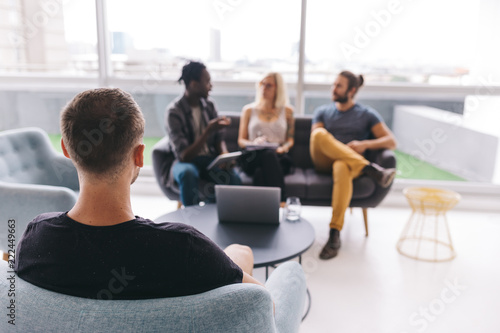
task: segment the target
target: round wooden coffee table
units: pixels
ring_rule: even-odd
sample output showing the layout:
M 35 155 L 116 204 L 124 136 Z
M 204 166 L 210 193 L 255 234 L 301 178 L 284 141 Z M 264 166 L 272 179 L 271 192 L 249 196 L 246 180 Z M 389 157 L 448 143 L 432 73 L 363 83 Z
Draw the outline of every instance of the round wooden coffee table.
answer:
M 267 267 L 298 257 L 300 262 L 301 256 L 313 243 L 315 239 L 315 233 L 311 224 L 303 218 L 293 222 L 288 221 L 283 218 L 279 225 L 274 226 L 270 225 L 250 224 L 219 223 L 216 206 L 215 204 L 208 204 L 204 206 L 194 206 L 176 210 L 176 211 L 158 217 L 154 222 L 178 222 L 187 224 L 193 226 L 204 234 L 220 247 L 223 248 L 235 243 L 249 246 L 253 250 L 254 258 L 254 268 L 266 267 L 266 278 L 267 276 Z

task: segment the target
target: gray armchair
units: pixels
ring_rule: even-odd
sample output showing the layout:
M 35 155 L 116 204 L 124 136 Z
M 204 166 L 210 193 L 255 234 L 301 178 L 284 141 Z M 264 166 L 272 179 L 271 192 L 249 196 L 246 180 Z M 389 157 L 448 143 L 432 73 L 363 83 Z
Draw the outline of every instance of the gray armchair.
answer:
M 287 262 L 280 265 L 273 272 L 265 284 L 266 288 L 252 284 L 235 284 L 222 287 L 199 294 L 180 297 L 132 300 L 94 300 L 65 295 L 37 287 L 12 274 L 6 262 L 0 260 L 0 300 L 5 312 L 0 324 L 0 332 L 107 332 L 160 332 L 164 333 L 173 332 L 199 333 L 226 332 L 269 332 L 293 333 L 298 331 L 304 309 L 306 294 L 306 281 L 304 272 L 298 262 Z M 10 299 L 14 299 L 8 292 L 12 282 L 15 286 L 15 296 L 14 310 L 9 309 Z M 273 300 L 275 304 L 275 313 L 273 317 Z M 8 322 L 14 318 L 15 326 Z M 8 280 L 9 275 L 14 279 Z
M 6 252 L 7 248 L 7 224 L 9 220 L 15 220 L 15 233 L 16 239 L 20 238 L 28 223 L 38 214 L 53 211 L 68 211 L 76 201 L 79 184 L 76 169 L 70 160 L 55 151 L 46 133 L 39 128 L 25 128 L 0 132 L 0 224 L 0 250 Z

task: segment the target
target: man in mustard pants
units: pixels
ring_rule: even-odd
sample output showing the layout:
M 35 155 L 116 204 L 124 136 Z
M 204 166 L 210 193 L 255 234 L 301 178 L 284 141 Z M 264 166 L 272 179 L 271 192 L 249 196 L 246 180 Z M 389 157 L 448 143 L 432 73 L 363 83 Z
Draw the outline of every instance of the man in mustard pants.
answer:
M 333 103 L 321 106 L 315 110 L 311 128 L 310 149 L 311 157 L 317 171 L 322 172 L 332 172 L 333 179 L 332 204 L 332 214 L 329 239 L 320 254 L 320 259 L 330 259 L 336 256 L 341 245 L 340 235 L 344 222 L 344 214 L 351 200 L 353 188 L 352 180 L 364 173 L 375 179 L 383 187 L 388 187 L 394 179 L 396 169 L 385 169 L 365 159 L 362 154 L 368 149 L 395 149 L 396 141 L 393 134 L 384 122 L 380 115 L 372 108 L 355 103 L 354 96 L 363 83 L 362 75 L 357 76 L 348 71 L 342 71 L 333 83 L 332 94 Z

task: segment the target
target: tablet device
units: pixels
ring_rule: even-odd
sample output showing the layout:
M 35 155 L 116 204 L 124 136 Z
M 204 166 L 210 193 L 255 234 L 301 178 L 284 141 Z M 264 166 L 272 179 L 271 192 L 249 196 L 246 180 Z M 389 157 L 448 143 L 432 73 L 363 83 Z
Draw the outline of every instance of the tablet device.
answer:
M 209 170 L 218 165 L 224 163 L 232 161 L 242 155 L 242 151 L 237 151 L 233 152 L 219 155 L 208 165 L 206 169 Z

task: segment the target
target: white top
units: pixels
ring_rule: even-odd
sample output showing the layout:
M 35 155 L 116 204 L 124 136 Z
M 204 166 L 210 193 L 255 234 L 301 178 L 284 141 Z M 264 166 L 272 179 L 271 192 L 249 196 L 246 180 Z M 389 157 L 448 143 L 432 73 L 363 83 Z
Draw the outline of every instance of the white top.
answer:
M 259 119 L 258 112 L 257 108 L 252 108 L 252 113 L 251 113 L 248 125 L 248 132 L 249 140 L 252 141 L 260 136 L 266 136 L 268 142 L 282 144 L 286 141 L 287 126 L 286 115 L 286 110 L 284 106 L 280 111 L 276 120 L 268 122 L 263 121 Z

